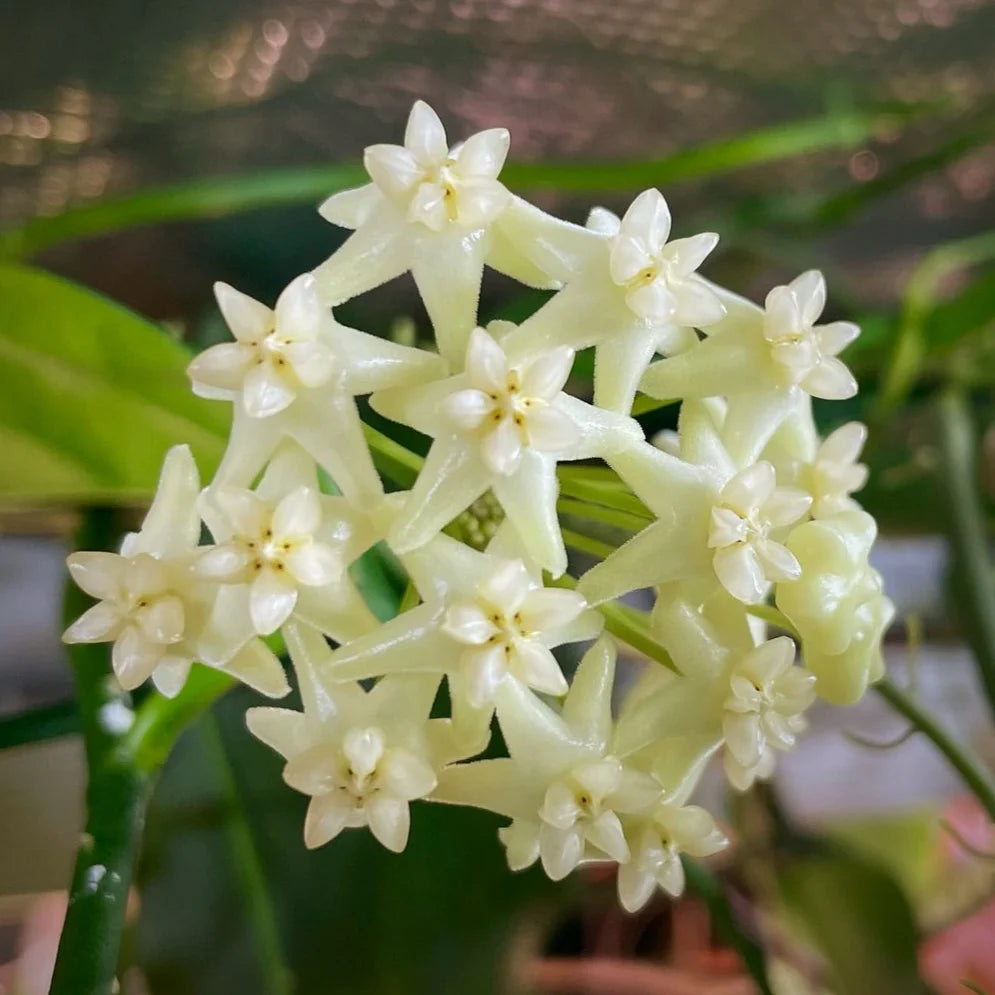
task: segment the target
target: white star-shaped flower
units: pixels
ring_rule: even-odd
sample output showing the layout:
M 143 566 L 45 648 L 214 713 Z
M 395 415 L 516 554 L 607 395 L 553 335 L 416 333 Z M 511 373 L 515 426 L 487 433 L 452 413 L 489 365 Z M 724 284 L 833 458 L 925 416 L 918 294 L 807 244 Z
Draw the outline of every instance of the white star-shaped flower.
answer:
M 857 502 L 850 495 L 864 486 L 868 476 L 868 468 L 858 461 L 867 437 L 867 428 L 859 422 L 850 422 L 835 430 L 822 441 L 812 462 L 803 472 L 806 488 L 813 497 L 811 512 L 813 519 L 829 518 L 846 511 L 858 510 Z
M 814 700 L 815 675 L 794 664 L 795 648 L 790 638 L 782 636 L 765 642 L 738 660 L 729 677 L 729 693 L 724 704 L 723 730 L 726 746 L 724 761 L 725 771 L 730 783 L 739 790 L 746 790 L 755 780 L 770 777 L 775 767 L 775 750 L 786 751 L 794 747 L 797 734 L 805 729 L 804 712 Z
M 410 803 L 431 793 L 437 782 L 437 772 L 444 764 L 479 751 L 485 743 L 473 743 L 468 754 L 455 749 L 449 720 L 428 718 L 439 680 L 425 675 L 384 678 L 367 693 L 360 684 L 328 682 L 320 674 L 332 653 L 318 631 L 292 621 L 284 631 L 301 688 L 304 712 L 273 708 L 252 708 L 246 713 L 249 730 L 287 759 L 283 779 L 293 788 L 311 797 L 304 828 L 305 843 L 310 849 L 326 844 L 347 828 L 368 827 L 379 842 L 394 853 L 405 849 L 410 826 Z
M 180 691 L 195 660 L 225 671 L 267 695 L 278 698 L 289 690 L 278 660 L 254 635 L 248 616 L 217 585 L 200 580 L 192 571 L 200 530 L 197 502 L 200 481 L 193 458 L 187 446 L 176 446 L 167 453 L 156 495 L 140 531 L 125 537 L 120 554 L 81 551 L 68 557 L 69 570 L 77 585 L 99 601 L 67 629 L 62 639 L 69 643 L 112 642 L 112 666 L 122 688 L 132 691 L 150 677 L 159 691 L 171 698 Z
M 787 527 L 804 515 L 812 500 L 803 490 L 777 487 L 773 466 L 764 462 L 739 470 L 723 445 L 720 426 L 711 405 L 688 401 L 682 410 L 680 446 L 684 459 L 643 443 L 607 460 L 658 519 L 582 576 L 579 589 L 593 605 L 638 588 L 678 582 L 698 582 L 704 594 L 716 580 L 741 601 L 753 603 L 763 599 L 771 581 L 797 576 L 797 565 L 781 544 Z
M 367 148 L 364 163 L 372 181 L 367 186 L 333 195 L 321 206 L 321 214 L 330 222 L 355 231 L 314 273 L 322 299 L 333 306 L 367 291 L 410 270 L 432 321 L 440 353 L 458 369 L 464 355 L 468 336 L 474 326 L 484 263 L 530 286 L 554 288 L 583 230 L 554 218 L 511 195 L 498 179 L 509 148 L 509 133 L 503 128 L 487 129 L 450 148 L 441 120 L 427 104 L 418 100 L 411 110 L 403 145 L 377 145 Z
M 786 286 L 774 288 L 767 296 L 766 310 L 721 288 L 715 288 L 727 310 L 725 316 L 708 329 L 708 337 L 688 350 L 652 364 L 640 382 L 640 389 L 657 398 L 698 398 L 723 395 L 729 401 L 724 441 L 736 460 L 744 465 L 756 460 L 764 446 L 786 419 L 799 409 L 806 394 L 825 399 L 847 398 L 856 393 L 857 383 L 837 355 L 860 334 L 857 326 L 847 322 L 815 325 L 826 301 L 826 287 L 821 272 L 807 271 Z M 746 431 L 749 442 L 741 436 Z
M 611 753 L 611 699 L 616 654 L 610 641 L 603 638 L 586 654 L 575 675 L 561 711 L 557 712 L 516 683 L 503 684 L 496 693 L 497 717 L 510 757 L 456 765 L 443 772 L 432 799 L 484 808 L 512 818 L 512 824 L 501 831 L 512 869 L 520 869 L 540 859 L 548 876 L 559 881 L 582 862 L 596 860 L 628 861 L 630 852 L 622 822 L 624 815 L 650 811 L 662 797 L 662 787 L 648 774 L 632 767 Z
M 738 600 L 751 604 L 761 602 L 774 582 L 797 579 L 801 569 L 795 557 L 771 535 L 799 521 L 809 509 L 811 497 L 803 491 L 791 488 L 777 488 L 774 468 L 770 463 L 760 462 L 734 475 L 723 487 L 717 504 L 712 507 L 708 544 L 714 551 L 713 566 L 721 584 Z
M 469 341 L 465 372 L 437 382 L 373 394 L 370 404 L 381 414 L 434 438 L 423 469 L 387 539 L 399 554 L 419 547 L 490 489 L 538 563 L 557 577 L 566 569 L 566 556 L 556 511 L 558 461 L 582 459 L 618 451 L 643 438 L 635 420 L 584 403 L 562 391 L 574 358 L 571 350 L 563 348 L 519 358 L 483 329 L 475 329 Z M 508 323 L 491 323 L 491 332 L 508 335 Z
M 214 287 L 220 308 L 237 341 L 211 347 L 194 359 L 187 368 L 196 394 L 234 402 L 234 415 L 228 446 L 214 484 L 247 488 L 285 437 L 297 441 L 328 472 L 345 495 L 359 503 L 377 502 L 384 493 L 366 445 L 354 397 L 380 389 L 418 382 L 440 375 L 446 368 L 440 357 L 379 338 L 336 323 L 330 309 L 319 301 L 313 278 L 308 273 L 295 279 L 280 295 L 275 311 L 223 283 Z
M 881 577 L 867 562 L 877 532 L 873 517 L 861 511 L 844 511 L 830 518 L 807 522 L 794 531 L 786 544 L 803 568 L 799 580 L 778 584 L 775 602 L 801 633 L 804 661 L 817 678 L 816 693 L 834 704 L 851 704 L 861 698 L 869 684 L 885 676 L 880 642 L 895 613 L 894 604 L 883 594 Z
M 576 349 L 596 345 L 595 402 L 600 406 L 628 413 L 640 378 L 656 353 L 674 354 L 698 342 L 692 329 L 709 327 L 724 315 L 724 307 L 712 287 L 695 272 L 719 240 L 715 234 L 705 233 L 668 242 L 672 217 L 660 191 L 650 189 L 637 196 L 621 220 L 604 209 L 595 209 L 588 224 L 588 242 L 583 251 L 573 253 L 575 269 L 567 279 L 567 286 L 522 325 L 509 341 L 509 347 L 536 349 L 565 346 Z
M 300 447 L 285 442 L 265 473 L 256 491 L 219 486 L 206 491 L 202 500 L 202 514 L 218 544 L 202 550 L 193 567 L 198 575 L 236 588 L 246 600 L 255 632 L 265 636 L 277 630 L 294 613 L 340 642 L 373 630 L 378 625 L 346 571 L 349 564 L 382 537 L 369 517 L 353 509 L 344 497 L 321 495 L 313 461 Z
M 774 772 L 777 751 L 792 749 L 795 735 L 803 726 L 802 714 L 814 698 L 814 675 L 794 664 L 795 648 L 790 638 L 780 637 L 757 644 L 743 606 L 722 592 L 696 607 L 677 586 L 662 591 L 653 614 L 653 631 L 680 671 L 680 676 L 654 668 L 630 691 L 617 723 L 616 747 L 623 755 L 633 756 L 647 750 L 659 757 L 655 770 L 668 772 L 662 779 L 675 786 L 668 804 L 684 804 L 705 761 L 721 745 L 725 745 L 724 767 L 732 785 L 741 790 Z
M 401 558 L 424 603 L 390 620 L 374 632 L 344 644 L 334 654 L 328 673 L 332 679 L 353 680 L 391 673 L 428 673 L 448 675 L 455 717 L 466 715 L 471 725 L 489 720 L 497 690 L 506 683 L 520 684 L 549 694 L 562 695 L 568 688 L 551 650 L 561 644 L 593 638 L 601 629 L 601 618 L 573 591 L 543 587 L 539 573 L 530 571 L 521 560 L 492 552 L 482 553 L 442 534 L 422 548 Z
M 632 841 L 630 860 L 619 867 L 617 886 L 620 904 L 629 912 L 637 912 L 649 901 L 657 887 L 672 897 L 679 897 L 684 891 L 685 877 L 681 856 L 707 857 L 725 848 L 729 841 L 718 828 L 712 815 L 698 805 L 663 804 L 649 816 L 627 830 Z

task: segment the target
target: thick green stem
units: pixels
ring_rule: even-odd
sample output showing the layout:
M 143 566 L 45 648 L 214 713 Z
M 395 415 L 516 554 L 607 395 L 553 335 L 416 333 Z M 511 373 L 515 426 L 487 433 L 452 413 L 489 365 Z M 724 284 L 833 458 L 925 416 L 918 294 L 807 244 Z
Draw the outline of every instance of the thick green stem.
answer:
M 991 711 L 995 716 L 995 577 L 989 552 L 988 537 L 980 497 L 975 461 L 977 438 L 967 398 L 959 388 L 949 388 L 940 395 L 938 410 L 941 436 L 942 474 L 941 486 L 948 510 L 948 528 L 955 555 L 955 565 L 962 575 L 962 598 L 957 600 L 966 616 L 968 636 L 971 642 L 979 676 Z
M 922 734 L 930 740 L 958 773 L 984 808 L 991 819 L 995 822 L 995 784 L 989 771 L 973 753 L 953 739 L 950 734 L 937 723 L 934 717 L 891 681 L 883 680 L 874 685 L 874 690 L 891 705 L 893 709 L 904 717 Z
M 86 826 L 77 856 L 50 995 L 105 995 L 115 988 L 118 957 L 135 854 L 141 834 L 152 783 L 151 773 L 137 769 L 122 746 L 132 714 L 127 698 L 121 694 L 109 672 L 107 646 L 77 645 L 70 650 L 87 765 Z M 102 510 L 88 514 L 80 538 L 82 547 L 94 549 L 110 549 L 116 536 L 113 512 Z M 66 618 L 74 618 L 89 605 L 89 599 L 74 587 L 68 588 L 65 600 Z

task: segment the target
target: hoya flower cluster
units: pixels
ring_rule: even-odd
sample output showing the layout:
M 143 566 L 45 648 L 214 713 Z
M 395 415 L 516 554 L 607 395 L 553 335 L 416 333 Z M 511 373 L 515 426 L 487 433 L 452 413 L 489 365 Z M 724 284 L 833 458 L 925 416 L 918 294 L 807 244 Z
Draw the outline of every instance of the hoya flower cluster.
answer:
M 881 637 L 894 612 L 868 559 L 876 525 L 851 496 L 864 482 L 862 425 L 846 424 L 822 441 L 813 422 L 811 400 L 853 396 L 857 384 L 837 354 L 859 333 L 849 322 L 821 322 L 826 290 L 820 273 L 807 271 L 757 305 L 707 281 L 697 272 L 718 241 L 710 232 L 672 239 L 668 205 L 656 189 L 639 194 L 621 219 L 598 207 L 584 228 L 558 220 L 513 195 L 499 180 L 510 139 L 505 129 L 486 130 L 451 148 L 436 113 L 417 102 L 401 145 L 373 145 L 365 154 L 369 185 L 330 197 L 320 213 L 353 232 L 331 259 L 291 282 L 271 308 L 222 283 L 215 290 L 233 341 L 207 349 L 189 365 L 194 391 L 233 405 L 229 448 L 205 490 L 185 446 L 168 453 L 156 497 L 142 530 L 126 539 L 119 554 L 78 553 L 69 558 L 73 577 L 98 603 L 67 630 L 67 641 L 113 642 L 113 669 L 127 690 L 150 678 L 164 695 L 178 694 L 193 661 L 218 668 L 275 699 L 289 691 L 282 667 L 263 639 L 279 632 L 293 662 L 303 710 L 258 706 L 247 713 L 249 730 L 285 757 L 284 780 L 310 798 L 303 838 L 314 848 L 349 828 L 367 827 L 387 849 L 405 849 L 413 800 L 480 806 L 508 819 L 499 835 L 514 870 L 538 862 L 556 880 L 586 861 L 615 861 L 620 902 L 635 911 L 659 888 L 674 896 L 684 888 L 681 855 L 708 856 L 726 844 L 711 814 L 688 802 L 709 758 L 717 756 L 733 789 L 772 775 L 779 753 L 792 749 L 816 694 L 834 703 L 853 703 L 882 672 Z M 434 325 L 436 351 L 409 348 L 339 324 L 332 308 L 409 271 Z M 616 645 L 598 608 L 641 588 L 656 598 L 644 632 L 670 655 L 673 671 L 652 663 L 613 709 Z M 382 417 L 427 437 L 424 461 L 411 489 L 386 493 L 359 419 L 358 396 Z M 400 613 L 385 622 L 373 616 L 352 580 L 351 565 L 378 543 L 398 559 L 410 580 Z M 554 294 L 524 322 L 478 325 L 477 304 L 485 266 Z M 632 537 L 573 581 L 564 542 L 588 523 L 622 524 Z M 630 413 L 636 392 L 680 406 L 679 426 L 652 445 Z M 594 349 L 593 403 L 568 391 L 576 351 Z M 754 613 L 769 601 L 800 635 L 769 637 Z M 570 679 L 554 650 L 579 644 L 584 656 Z M 562 464 L 575 462 L 571 501 L 559 504 Z M 496 721 L 507 755 L 483 759 Z

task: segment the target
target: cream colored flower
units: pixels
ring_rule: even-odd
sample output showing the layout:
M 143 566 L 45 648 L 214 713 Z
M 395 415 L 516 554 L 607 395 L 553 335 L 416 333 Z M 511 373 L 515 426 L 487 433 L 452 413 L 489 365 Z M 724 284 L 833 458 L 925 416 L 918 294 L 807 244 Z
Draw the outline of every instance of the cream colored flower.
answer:
M 313 461 L 301 448 L 285 442 L 255 491 L 216 485 L 204 493 L 201 503 L 203 516 L 218 544 L 201 550 L 192 567 L 198 576 L 233 587 L 247 604 L 253 628 L 260 636 L 276 632 L 293 613 L 339 641 L 374 630 L 377 623 L 345 570 L 352 561 L 382 537 L 371 518 L 353 509 L 342 497 L 321 495 Z
M 637 196 L 621 220 L 600 207 L 591 212 L 585 240 L 572 231 L 550 233 L 552 246 L 565 242 L 564 255 L 571 261 L 565 275 L 566 287 L 509 336 L 508 347 L 517 350 L 538 350 L 565 347 L 577 349 L 595 345 L 595 401 L 601 407 L 628 413 L 640 378 L 657 352 L 672 355 L 692 347 L 698 340 L 693 328 L 710 326 L 726 312 L 714 288 L 695 272 L 717 243 L 717 237 L 709 232 L 668 242 L 671 215 L 663 196 L 653 188 Z
M 246 614 L 214 584 L 202 582 L 191 570 L 201 529 L 196 505 L 200 479 L 189 448 L 177 445 L 166 456 L 156 496 L 140 531 L 125 537 L 120 555 L 106 552 L 72 553 L 67 562 L 75 583 L 99 602 L 68 627 L 62 639 L 69 643 L 113 643 L 111 659 L 115 675 L 124 690 L 134 690 L 150 677 L 159 691 L 171 698 L 180 691 L 195 660 L 228 672 L 271 697 L 283 696 L 289 689 L 278 661 L 255 636 Z
M 801 633 L 805 664 L 817 677 L 816 692 L 833 704 L 850 704 L 860 699 L 868 685 L 885 675 L 880 642 L 894 615 L 894 605 L 883 593 L 880 575 L 867 562 L 876 533 L 874 518 L 861 511 L 845 511 L 833 517 L 807 523 L 794 531 L 786 544 L 803 567 L 799 580 L 777 585 L 776 603 Z
M 409 803 L 430 794 L 437 782 L 437 771 L 445 764 L 466 755 L 454 749 L 449 720 L 428 718 L 439 682 L 425 675 L 384 678 L 367 692 L 359 684 L 330 682 L 322 676 L 331 651 L 317 631 L 292 621 L 284 630 L 301 689 L 304 712 L 273 708 L 253 708 L 246 713 L 249 730 L 285 758 L 284 780 L 293 788 L 311 797 L 303 833 L 309 849 L 324 845 L 346 829 L 368 827 L 380 844 L 397 853 L 405 849 L 410 825 Z M 482 749 L 483 741 L 470 745 L 471 754 Z
M 442 380 L 373 394 L 370 404 L 378 413 L 434 438 L 422 470 L 387 538 L 394 550 L 402 555 L 419 547 L 490 489 L 535 561 L 556 577 L 566 569 L 566 554 L 555 509 L 559 486 L 555 472 L 558 461 L 585 459 L 623 450 L 643 437 L 635 420 L 585 403 L 563 391 L 572 363 L 573 351 L 563 348 L 520 356 L 502 347 L 514 327 L 506 323 L 491 323 L 490 332 L 477 328 L 469 339 L 465 372 Z
M 707 857 L 728 846 L 728 840 L 718 828 L 711 814 L 699 806 L 689 805 L 681 806 L 664 804 L 654 811 L 651 817 L 629 831 L 633 840 L 630 860 L 619 867 L 617 882 L 619 901 L 627 911 L 635 913 L 649 901 L 658 886 L 671 897 L 678 897 L 684 892 L 685 876 L 681 856 Z
M 562 695 L 568 687 L 550 650 L 565 643 L 592 638 L 601 628 L 601 617 L 587 609 L 584 599 L 573 591 L 544 588 L 538 572 L 530 572 L 522 561 L 490 552 L 480 553 L 442 534 L 402 560 L 425 602 L 389 621 L 370 634 L 347 642 L 335 652 L 329 665 L 329 676 L 339 680 L 354 680 L 382 674 L 419 672 L 448 675 L 455 711 L 466 711 L 472 723 L 489 719 L 497 691 L 508 682 L 551 694 Z
M 215 286 L 218 303 L 236 341 L 211 347 L 194 359 L 187 368 L 196 394 L 234 402 L 234 417 L 226 452 L 213 484 L 248 488 L 284 439 L 292 439 L 310 453 L 350 499 L 369 505 L 383 497 L 383 487 L 370 459 L 354 397 L 380 389 L 423 381 L 444 372 L 445 364 L 438 356 L 381 339 L 339 324 L 317 295 L 314 278 L 308 273 L 293 280 L 279 297 L 275 311 L 223 283 Z
M 584 657 L 559 714 L 526 691 L 520 683 L 504 683 L 496 693 L 497 716 L 510 757 L 455 765 L 441 773 L 434 800 L 486 808 L 513 819 L 501 832 L 512 869 L 521 869 L 539 859 L 552 880 L 561 880 L 582 862 L 605 860 L 627 861 L 630 853 L 621 817 L 650 811 L 662 799 L 663 788 L 647 773 L 627 764 L 612 753 L 611 691 L 616 653 L 608 641 L 602 638 Z
M 775 750 L 787 751 L 794 747 L 797 734 L 805 728 L 804 712 L 814 700 L 815 675 L 794 665 L 795 649 L 789 637 L 778 637 L 762 644 L 742 657 L 736 664 L 729 678 L 729 692 L 724 704 L 723 731 L 726 743 L 725 770 L 731 784 L 739 790 L 746 790 L 755 780 L 770 777 L 775 765 Z
M 811 503 L 810 496 L 799 490 L 776 487 L 775 471 L 770 463 L 762 462 L 737 473 L 725 484 L 719 496 L 719 502 L 712 508 L 708 544 L 714 550 L 713 565 L 720 582 L 731 595 L 746 603 L 758 603 L 766 596 L 773 582 L 796 579 L 801 570 L 796 558 L 770 534 L 794 524 L 805 515 Z

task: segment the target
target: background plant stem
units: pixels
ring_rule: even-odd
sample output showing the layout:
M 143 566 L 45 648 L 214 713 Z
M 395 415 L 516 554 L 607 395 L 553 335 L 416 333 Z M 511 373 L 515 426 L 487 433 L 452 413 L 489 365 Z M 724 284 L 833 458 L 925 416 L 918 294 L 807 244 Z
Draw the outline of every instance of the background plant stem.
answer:
M 953 547 L 955 568 L 962 577 L 962 597 L 956 600 L 966 617 L 968 636 L 971 642 L 979 676 L 991 712 L 995 716 L 995 576 L 993 572 L 976 468 L 977 437 L 969 406 L 963 391 L 956 387 L 950 387 L 941 393 L 937 405 L 941 442 L 942 469 L 941 486 L 948 510 L 948 534 Z
M 991 818 L 995 822 L 995 782 L 986 768 L 973 754 L 954 740 L 947 731 L 940 726 L 932 715 L 898 686 L 886 679 L 879 682 L 873 686 L 875 691 L 890 704 L 893 709 L 912 723 L 916 729 L 930 740 L 960 775 Z

